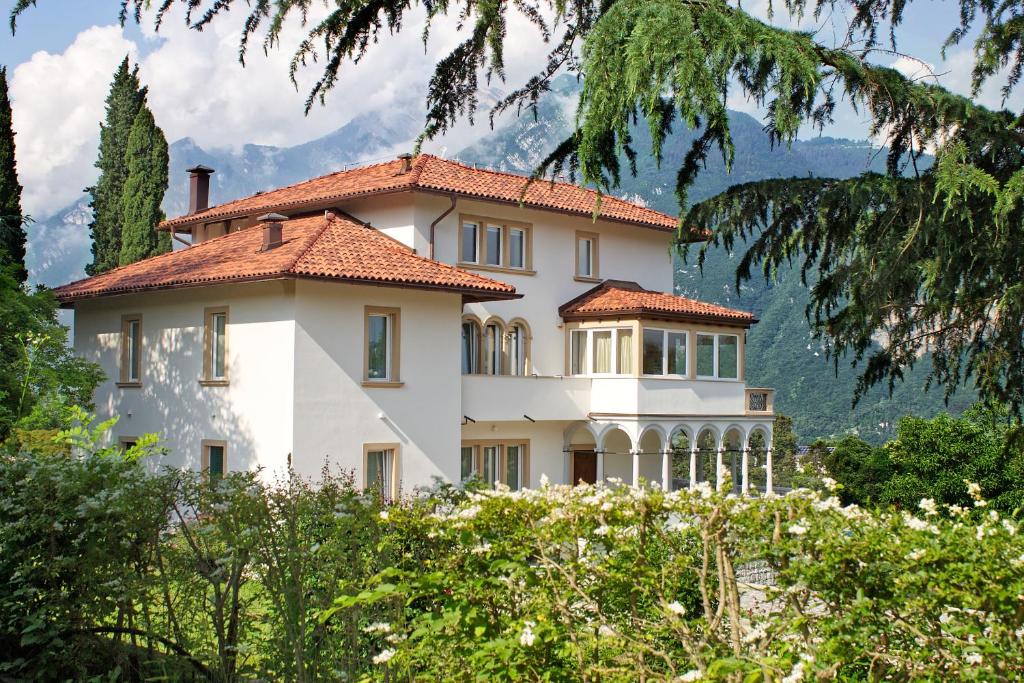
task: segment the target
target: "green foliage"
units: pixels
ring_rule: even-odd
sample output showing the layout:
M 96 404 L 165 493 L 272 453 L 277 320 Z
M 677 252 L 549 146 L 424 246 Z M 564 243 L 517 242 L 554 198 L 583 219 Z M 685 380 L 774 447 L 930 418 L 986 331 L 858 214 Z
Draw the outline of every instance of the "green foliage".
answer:
M 126 56 L 115 73 L 111 88 L 106 100 L 106 119 L 101 125 L 99 154 L 95 165 L 101 172 L 95 186 L 88 188 L 92 198 L 93 220 L 91 224 L 93 262 L 86 267 L 86 272 L 91 275 L 99 274 L 119 265 L 123 227 L 123 199 L 125 182 L 128 175 L 126 156 L 130 134 L 140 110 L 145 107 L 146 89 L 141 84 L 138 77 L 138 65 L 131 69 Z
M 93 391 L 104 376 L 98 365 L 76 356 L 68 345 L 68 329 L 58 323 L 56 302 L 50 292 L 43 290 L 28 294 L 9 270 L 0 272 L 0 444 L 7 440 L 15 429 L 19 429 L 21 437 L 33 442 L 33 433 L 50 433 L 68 427 L 74 419 L 71 410 L 74 406 L 90 407 Z
M 24 282 L 27 277 L 25 266 L 25 252 L 26 236 L 24 228 L 25 217 L 22 213 L 21 202 L 22 188 L 18 180 L 16 167 L 15 144 L 6 67 L 0 67 L 0 267 L 13 266 L 12 274 L 18 282 Z
M 122 228 L 119 265 L 125 265 L 171 250 L 169 233 L 157 231 L 156 226 L 164 217 L 160 207 L 168 185 L 168 168 L 169 160 L 167 142 L 161 129 L 157 127 L 152 114 L 146 106 L 141 106 L 132 127 L 124 157 L 125 168 L 127 172 L 121 196 Z
M 827 471 L 844 486 L 840 494 L 844 501 L 861 504 L 878 503 L 913 509 L 923 497 L 946 505 L 971 506 L 972 502 L 963 484 L 965 480 L 977 483 L 990 506 L 1007 515 L 1019 515 L 1024 507 L 1024 495 L 1020 483 L 1024 474 L 1024 448 L 1012 437 L 1017 428 L 1005 409 L 991 404 L 978 404 L 958 419 L 944 414 L 928 419 L 909 416 L 899 420 L 897 438 L 880 447 L 873 447 L 853 436 L 842 438 L 824 460 Z

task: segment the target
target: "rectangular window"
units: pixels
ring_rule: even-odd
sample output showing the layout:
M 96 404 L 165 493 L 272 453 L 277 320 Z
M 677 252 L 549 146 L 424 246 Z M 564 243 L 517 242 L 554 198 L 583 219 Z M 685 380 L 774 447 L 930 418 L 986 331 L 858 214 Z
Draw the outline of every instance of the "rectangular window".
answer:
M 500 446 L 496 445 L 483 447 L 483 480 L 487 483 L 492 485 L 500 481 Z
M 502 337 L 501 328 L 495 324 L 488 324 L 485 329 L 485 337 L 484 341 L 485 353 L 485 357 L 487 361 L 486 374 L 497 375 L 503 373 L 502 352 Z
M 364 456 L 365 488 L 378 490 L 384 499 L 391 500 L 395 498 L 398 487 L 398 467 L 397 458 L 398 446 L 394 444 L 364 444 Z
M 484 440 L 476 442 L 463 442 L 461 449 L 461 472 L 463 481 L 473 475 L 479 476 L 482 481 L 490 485 L 503 484 L 514 490 L 520 489 L 529 485 L 529 441 L 514 441 Z
M 613 370 L 613 364 L 612 360 L 613 352 L 612 330 L 596 330 L 592 332 L 592 340 L 593 346 L 592 350 L 593 374 L 610 374 Z
M 478 374 L 480 371 L 479 352 L 480 344 L 480 326 L 476 323 L 471 321 L 467 321 L 462 324 L 462 374 Z
M 588 373 L 586 358 L 587 352 L 587 330 L 573 330 L 571 333 L 571 374 L 576 375 L 582 375 Z
M 136 315 L 122 317 L 120 384 L 139 384 L 141 380 L 142 334 L 142 327 L 141 316 Z
M 478 474 L 476 458 L 477 449 L 473 446 L 461 446 L 461 480 L 465 481 Z
M 667 332 L 667 349 L 668 353 L 667 364 L 667 374 L 684 376 L 687 375 L 687 361 L 686 357 L 687 345 L 687 332 Z
M 660 375 L 664 374 L 663 358 L 664 356 L 664 334 L 663 330 L 648 329 L 643 329 L 643 374 L 650 375 Z
M 617 370 L 618 374 L 632 374 L 633 370 L 633 331 L 630 329 L 623 328 L 617 330 Z
M 697 334 L 697 341 L 696 359 L 697 365 L 697 376 L 710 378 L 715 376 L 715 338 L 713 335 L 701 334 Z
M 479 227 L 477 223 L 468 221 L 464 221 L 462 225 L 460 261 L 471 263 L 478 263 Z
M 509 233 L 509 267 L 520 269 L 525 268 L 526 258 L 526 233 L 524 229 L 520 228 L 510 228 Z
M 502 266 L 502 227 L 492 225 L 488 225 L 486 229 L 486 264 L 492 266 Z
M 365 341 L 364 382 L 371 384 L 389 384 L 394 385 L 399 383 L 399 334 L 400 330 L 399 319 L 399 309 L 365 307 Z
M 202 466 L 203 472 L 207 473 L 211 481 L 216 481 L 224 477 L 227 472 L 226 451 L 226 442 L 217 440 L 203 440 L 202 445 Z
M 520 445 L 508 445 L 506 448 L 506 470 L 504 482 L 511 490 L 519 490 L 523 485 L 523 447 Z
M 718 347 L 718 360 L 717 365 L 718 377 L 722 379 L 738 379 L 738 337 L 734 335 L 717 335 Z
M 204 354 L 203 377 L 205 381 L 218 383 L 226 381 L 228 376 L 227 359 L 227 336 L 228 310 L 225 306 L 220 308 L 207 308 L 205 312 L 204 341 Z
M 576 234 L 576 277 L 586 279 L 599 279 L 599 264 L 598 243 L 599 239 L 596 233 L 578 232 Z

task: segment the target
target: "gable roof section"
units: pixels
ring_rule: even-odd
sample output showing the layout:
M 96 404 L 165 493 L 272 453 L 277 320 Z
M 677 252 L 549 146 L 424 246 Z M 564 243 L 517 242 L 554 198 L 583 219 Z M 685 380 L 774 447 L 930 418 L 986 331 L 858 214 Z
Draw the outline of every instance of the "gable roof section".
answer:
M 599 218 L 673 233 L 678 227 L 678 218 L 611 196 L 599 196 L 597 192 L 569 183 L 540 180 L 531 181 L 525 176 L 477 168 L 424 153 L 413 160 L 411 170 L 403 173 L 404 161 L 400 159 L 338 172 L 209 208 L 203 211 L 164 221 L 159 229 L 180 229 L 196 224 L 240 217 L 266 211 L 287 211 L 312 205 L 376 194 L 410 191 L 434 192 L 512 204 L 588 217 L 592 216 L 600 197 Z M 695 235 L 694 239 L 703 239 L 704 235 Z
M 710 322 L 747 327 L 757 322 L 753 314 L 672 294 L 645 290 L 635 282 L 607 280 L 560 307 L 559 314 L 567 321 L 614 317 L 652 317 L 664 319 Z
M 417 255 L 401 243 L 344 215 L 329 218 L 319 214 L 287 220 L 283 225 L 283 244 L 262 252 L 263 230 L 258 227 L 246 229 L 112 270 L 96 276 L 65 285 L 54 290 L 61 304 L 66 305 L 81 299 L 154 290 L 222 283 L 288 278 L 317 278 L 367 284 L 454 291 L 479 300 L 518 298 L 513 286 Z

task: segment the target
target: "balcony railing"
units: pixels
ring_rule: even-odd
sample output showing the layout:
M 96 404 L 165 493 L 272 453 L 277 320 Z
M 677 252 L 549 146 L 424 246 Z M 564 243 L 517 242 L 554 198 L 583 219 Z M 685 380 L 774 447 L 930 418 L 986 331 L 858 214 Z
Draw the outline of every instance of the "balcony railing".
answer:
M 774 390 L 763 388 L 747 388 L 745 391 L 745 406 L 747 414 L 755 414 L 759 415 L 768 414 L 772 414 L 774 410 Z

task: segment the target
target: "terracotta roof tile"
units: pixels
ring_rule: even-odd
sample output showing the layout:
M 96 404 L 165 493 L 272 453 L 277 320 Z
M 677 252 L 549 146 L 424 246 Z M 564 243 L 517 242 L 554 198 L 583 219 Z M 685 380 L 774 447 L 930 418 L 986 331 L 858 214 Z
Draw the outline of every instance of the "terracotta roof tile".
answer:
M 622 315 L 650 316 L 685 319 L 702 319 L 748 326 L 756 322 L 754 314 L 671 294 L 646 290 L 634 282 L 608 280 L 602 283 L 560 307 L 558 312 L 565 320 L 574 320 Z
M 334 173 L 210 208 L 204 211 L 168 220 L 161 224 L 163 229 L 244 216 L 271 210 L 281 211 L 364 195 L 415 190 L 452 193 L 467 197 L 518 204 L 521 200 L 525 206 L 560 211 L 583 216 L 592 216 L 599 198 L 595 191 L 569 183 L 538 180 L 531 182 L 527 176 L 475 168 L 461 163 L 424 154 L 416 157 L 409 172 L 402 173 L 403 160 L 395 160 Z M 670 232 L 675 231 L 678 225 L 678 218 L 608 195 L 601 197 L 599 216 L 604 219 Z
M 282 245 L 262 252 L 263 230 L 258 227 L 239 231 L 59 287 L 54 291 L 62 305 L 84 298 L 224 282 L 303 277 L 312 277 L 433 289 L 448 289 L 486 298 L 513 298 L 516 290 L 510 285 L 416 255 L 409 248 L 372 228 L 366 227 L 347 216 L 338 216 L 330 220 L 320 215 L 295 218 L 284 223 Z

